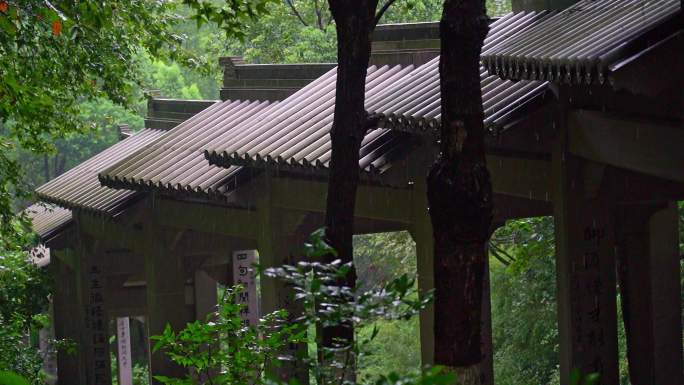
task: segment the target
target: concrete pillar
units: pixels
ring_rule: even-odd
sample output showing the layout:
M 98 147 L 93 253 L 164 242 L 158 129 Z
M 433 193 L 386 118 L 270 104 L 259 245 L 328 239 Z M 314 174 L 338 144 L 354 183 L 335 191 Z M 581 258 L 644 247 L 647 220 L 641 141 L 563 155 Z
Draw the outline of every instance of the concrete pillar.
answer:
M 106 299 L 106 273 L 103 267 L 106 255 L 103 251 L 99 242 L 81 233 L 78 248 L 80 291 L 80 297 L 82 301 L 83 317 L 79 353 L 84 355 L 86 380 L 86 385 L 111 385 L 111 376 L 109 340 L 109 318 Z
M 194 274 L 194 285 L 195 307 L 195 319 L 205 321 L 208 315 L 216 311 L 218 297 L 217 286 L 217 282 L 203 270 L 197 270 Z
M 418 282 L 419 292 L 424 293 L 434 289 L 434 239 L 429 215 L 427 209 L 427 194 L 424 179 L 415 183 L 414 190 L 412 214 L 411 234 L 416 244 Z M 486 260 L 482 307 L 482 349 L 483 353 L 482 370 L 484 377 L 483 385 L 494 385 L 492 332 L 491 315 L 491 295 L 489 269 L 489 264 Z M 420 327 L 421 365 L 434 364 L 434 354 L 435 338 L 440 338 L 434 334 L 434 305 L 421 312 L 419 321 Z
M 298 227 L 298 215 L 284 212 L 284 210 L 273 207 L 270 194 L 271 189 L 267 188 L 257 204 L 259 220 L 259 228 L 257 240 L 257 247 L 259 254 L 259 263 L 263 268 L 278 267 L 284 264 L 295 265 L 303 256 L 303 243 L 314 229 L 306 224 Z M 294 290 L 280 281 L 261 274 L 260 278 L 261 290 L 261 314 L 265 315 L 279 309 L 286 309 L 293 321 L 304 310 L 294 299 Z M 282 380 L 288 380 L 294 376 L 301 384 L 307 384 L 309 380 L 307 367 L 299 365 L 302 360 L 296 360 L 289 362 L 283 362 L 281 367 L 274 369 L 276 375 Z M 297 356 L 306 356 L 308 352 L 306 344 L 300 344 L 289 347 L 287 354 Z
M 556 249 L 558 325 L 559 329 L 561 384 L 567 385 L 571 370 L 576 368 L 585 373 L 601 373 L 601 385 L 617 385 L 618 378 L 614 235 L 612 217 L 610 210 L 611 197 L 601 185 L 602 180 L 601 170 L 571 155 L 566 151 L 565 126 L 561 126 L 553 156 L 553 195 Z
M 411 234 L 416 246 L 418 286 L 420 293 L 426 293 L 434 288 L 434 241 L 431 222 L 427 209 L 427 195 L 424 181 L 419 181 L 414 187 L 414 194 L 412 212 Z M 434 364 L 434 348 L 435 344 L 434 327 L 434 306 L 431 305 L 421 312 L 419 317 L 420 333 L 421 365 L 430 365 Z
M 658 205 L 632 205 L 624 207 L 618 211 L 618 235 L 617 239 L 620 285 L 624 321 L 627 337 L 630 380 L 633 385 L 660 385 L 684 383 L 682 363 L 682 343 L 681 296 L 679 258 L 678 210 L 675 202 Z
M 141 245 L 140 254 L 145 256 L 145 265 L 148 336 L 160 335 L 168 323 L 176 331 L 182 330 L 190 319 L 186 307 L 185 271 L 181 255 L 172 249 L 173 237 L 161 230 L 158 226 L 152 221 L 144 224 L 145 237 L 146 241 Z M 153 377 L 159 375 L 178 378 L 182 378 L 186 373 L 184 369 L 171 361 L 163 351 L 153 352 L 154 341 L 149 341 L 150 361 L 150 375 L 152 384 L 158 383 Z
M 49 326 L 44 328 L 39 331 L 39 351 L 43 358 L 43 370 L 45 374 L 45 382 L 49 385 L 54 385 L 57 381 L 57 362 L 56 357 L 51 350 L 51 342 L 55 337 L 54 321 Z M 51 319 L 54 319 L 54 300 L 50 302 L 49 309 L 49 314 Z
M 55 281 L 55 287 L 53 297 L 53 321 L 56 339 L 67 339 L 75 343 L 80 342 L 80 312 L 76 272 L 65 260 L 70 259 L 73 264 L 73 251 L 67 249 L 58 251 L 52 250 L 53 257 L 50 264 Z M 78 354 L 69 354 L 65 351 L 59 351 L 57 355 L 58 377 L 58 385 L 65 385 L 80 384 L 85 382 L 85 375 Z

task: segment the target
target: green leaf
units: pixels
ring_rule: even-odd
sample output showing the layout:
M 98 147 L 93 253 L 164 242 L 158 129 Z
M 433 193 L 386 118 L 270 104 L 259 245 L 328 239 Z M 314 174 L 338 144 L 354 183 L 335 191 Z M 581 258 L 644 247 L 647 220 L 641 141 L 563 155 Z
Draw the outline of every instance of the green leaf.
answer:
M 30 385 L 29 381 L 23 377 L 15 373 L 11 372 L 3 371 L 5 372 L 0 372 L 0 385 Z
M 581 375 L 581 371 L 577 368 L 573 368 L 570 373 L 569 384 L 570 385 L 580 385 Z

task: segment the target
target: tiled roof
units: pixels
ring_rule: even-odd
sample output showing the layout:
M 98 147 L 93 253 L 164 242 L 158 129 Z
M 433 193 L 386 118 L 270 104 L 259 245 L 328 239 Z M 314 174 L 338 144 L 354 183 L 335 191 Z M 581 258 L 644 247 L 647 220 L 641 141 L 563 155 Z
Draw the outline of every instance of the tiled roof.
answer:
M 24 212 L 30 221 L 32 230 L 43 240 L 50 238 L 70 223 L 72 219 L 72 215 L 71 210 L 60 207 L 55 205 L 43 203 L 36 203 L 25 209 Z
M 379 126 L 417 132 L 428 130 L 436 132 L 440 125 L 441 103 L 439 69 L 439 56 L 411 72 L 394 84 L 388 83 L 383 92 L 367 98 L 366 107 L 368 112 L 381 118 Z M 481 84 L 486 127 L 492 128 L 503 122 L 510 112 L 546 90 L 546 83 L 533 81 L 514 82 L 503 80 L 495 76 L 489 76 L 483 67 L 481 73 Z M 508 14 L 490 25 L 490 29 L 484 44 L 483 51 L 495 45 L 510 35 L 527 27 L 539 17 L 536 13 Z
M 329 133 L 332 124 L 335 100 L 336 71 L 331 71 L 286 100 L 255 121 L 248 121 L 223 134 L 205 147 L 205 154 L 211 163 L 223 166 L 272 164 L 278 167 L 299 168 L 327 168 L 330 160 L 331 144 Z M 401 152 L 408 144 L 407 135 L 387 128 L 409 129 L 439 125 L 440 112 L 438 58 L 417 68 L 396 66 L 369 67 L 366 83 L 367 111 L 381 118 L 380 124 L 383 128 L 369 131 L 362 145 L 360 167 L 367 171 L 381 171 L 388 167 L 393 153 Z M 514 82 L 501 80 L 494 76 L 486 76 L 483 69 L 482 87 L 487 124 L 494 124 L 511 111 L 545 90 L 546 82 Z M 512 14 L 492 23 L 486 45 L 495 44 L 509 34 L 521 29 L 535 20 L 536 14 Z
M 603 82 L 612 63 L 632 53 L 641 44 L 648 44 L 648 35 L 663 26 L 668 25 L 675 29 L 681 29 L 676 16 L 681 10 L 680 0 L 584 0 L 560 12 L 544 13 L 539 14 L 532 25 L 516 33 L 512 34 L 483 50 L 482 55 L 483 64 L 491 74 L 495 74 L 503 78 L 547 80 L 580 83 Z
M 36 192 L 40 199 L 67 208 L 75 208 L 99 212 L 114 215 L 136 195 L 136 191 L 112 189 L 108 187 L 101 186 L 97 176 L 98 172 L 112 165 L 125 158 L 139 149 L 151 144 L 165 134 L 164 130 L 145 129 L 117 143 L 54 179 L 37 188 Z
M 213 105 L 177 126 L 151 145 L 142 148 L 101 171 L 99 177 L 103 184 L 111 187 L 144 190 L 159 189 L 176 193 L 181 192 L 200 193 L 212 195 L 221 195 L 231 188 L 235 178 L 239 171 L 239 167 L 225 168 L 210 165 L 202 154 L 202 147 L 214 142 L 219 135 L 247 121 L 253 121 L 266 113 L 276 105 L 268 102 L 232 101 L 224 101 Z
M 335 101 L 336 70 L 332 70 L 327 73 L 304 88 L 254 119 L 244 121 L 230 130 L 226 130 L 212 142 L 205 145 L 205 154 L 211 163 L 227 167 L 238 165 L 257 165 L 272 164 L 282 168 L 327 168 L 330 159 L 331 145 L 329 133 L 332 123 Z M 362 143 L 360 167 L 366 171 L 379 172 L 385 168 L 389 159 L 386 155 L 406 145 L 405 135 L 383 129 L 370 131 Z M 413 69 L 413 67 L 389 66 L 378 67 L 370 66 L 366 81 L 366 93 L 370 97 L 381 91 L 386 86 L 398 81 Z

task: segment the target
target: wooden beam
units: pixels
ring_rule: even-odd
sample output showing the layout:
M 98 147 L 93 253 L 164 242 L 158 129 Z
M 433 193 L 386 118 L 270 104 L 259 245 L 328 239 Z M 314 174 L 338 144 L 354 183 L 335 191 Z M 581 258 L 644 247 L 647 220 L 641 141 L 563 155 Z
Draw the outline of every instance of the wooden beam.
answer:
M 515 147 L 519 150 L 503 155 L 500 148 L 493 152 L 493 145 L 489 143 L 487 159 L 488 167 L 491 174 L 494 193 L 531 200 L 542 201 L 551 201 L 551 187 L 550 183 L 551 171 L 550 157 L 542 153 L 542 148 L 548 145 L 548 133 L 537 139 L 535 135 L 516 134 L 512 131 L 532 129 L 530 126 L 514 127 L 502 136 L 513 136 L 520 137 L 513 143 L 509 143 L 508 139 L 503 142 L 509 149 Z M 417 184 L 425 179 L 438 154 L 437 147 L 424 137 L 421 145 L 410 153 L 406 160 L 400 163 L 399 171 L 393 166 L 389 172 L 393 174 L 393 180 L 400 181 L 404 180 L 406 184 L 412 182 Z M 527 152 L 522 151 L 523 142 L 527 139 L 536 143 L 529 143 Z M 539 129 L 540 133 L 544 129 Z
M 412 197 L 412 190 L 408 188 L 405 189 L 364 185 L 360 185 L 357 192 L 356 217 L 403 223 L 410 223 L 410 204 Z M 311 212 L 324 212 L 326 207 L 327 183 L 320 181 L 313 181 L 289 178 L 273 178 L 271 186 L 273 197 L 273 205 L 277 207 L 294 210 L 299 210 Z
M 78 231 L 91 237 L 109 246 L 113 246 L 133 249 L 137 243 L 145 241 L 141 231 L 136 229 L 129 224 L 125 224 L 118 220 L 105 217 L 82 211 L 74 211 Z
M 491 175 L 492 186 L 495 193 L 513 196 L 532 200 L 551 201 L 551 161 L 536 159 L 528 159 L 516 157 L 507 157 L 495 155 L 487 155 L 487 165 Z
M 632 204 L 661 203 L 665 201 L 673 201 L 684 200 L 684 183 L 674 181 L 623 169 L 609 167 L 607 173 L 614 193 L 616 201 L 622 204 Z
M 502 194 L 495 194 L 493 201 L 494 203 L 494 223 L 502 223 L 508 220 L 514 219 L 553 215 L 553 207 L 551 201 L 533 200 Z
M 585 159 L 676 181 L 684 182 L 684 130 L 677 126 L 647 121 L 643 121 L 589 110 L 573 110 L 568 115 L 568 144 L 570 152 Z
M 156 207 L 155 214 L 158 218 L 159 225 L 181 229 L 192 229 L 200 232 L 220 234 L 241 238 L 256 239 L 258 222 L 256 213 L 252 210 L 224 206 L 181 201 L 162 198 L 155 201 Z

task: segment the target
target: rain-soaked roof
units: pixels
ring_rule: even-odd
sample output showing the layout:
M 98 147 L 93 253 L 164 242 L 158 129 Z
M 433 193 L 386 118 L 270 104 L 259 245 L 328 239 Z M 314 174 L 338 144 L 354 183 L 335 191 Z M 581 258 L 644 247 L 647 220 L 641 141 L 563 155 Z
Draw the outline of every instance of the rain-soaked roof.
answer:
M 329 72 L 263 115 L 226 132 L 205 147 L 205 153 L 211 163 L 224 166 L 273 164 L 279 167 L 298 168 L 327 168 L 330 162 L 331 144 L 329 133 L 332 123 L 335 100 L 336 70 Z M 407 130 L 438 126 L 440 107 L 438 57 L 429 62 L 417 68 L 396 66 L 369 67 L 366 83 L 366 104 L 368 112 L 381 118 L 380 124 L 382 128 L 369 131 L 362 145 L 360 168 L 372 172 L 386 169 L 394 155 L 408 147 L 408 135 L 387 128 Z M 539 82 L 514 82 L 502 80 L 495 76 L 486 76 L 483 69 L 482 85 L 487 124 L 493 124 L 512 110 L 544 91 L 547 83 Z M 486 43 L 488 47 L 527 25 L 535 20 L 535 14 L 511 14 L 492 24 Z
M 278 104 L 276 103 L 253 101 L 229 101 L 215 104 L 175 127 L 158 140 L 101 170 L 99 177 L 103 184 L 111 187 L 138 190 L 162 189 L 171 192 L 191 192 L 220 196 L 232 187 L 240 167 L 223 168 L 210 165 L 203 156 L 202 150 L 203 146 L 214 141 L 222 133 L 266 112 Z
M 205 152 L 211 163 L 227 167 L 238 165 L 247 165 L 256 166 L 270 163 L 289 168 L 327 168 L 330 159 L 331 145 L 329 133 L 332 123 L 335 104 L 336 69 L 333 69 L 301 90 L 259 116 L 245 121 L 229 130 L 225 130 L 212 142 L 204 146 Z M 371 130 L 362 142 L 360 167 L 367 171 L 382 171 L 387 164 L 387 154 L 405 145 L 404 135 L 386 130 Z M 413 66 L 385 66 L 379 67 L 371 66 L 368 70 L 366 82 L 366 93 L 369 97 L 378 93 L 386 86 L 400 80 L 413 69 Z
M 607 75 L 611 64 L 639 50 L 643 44 L 653 44 L 651 33 L 659 34 L 664 31 L 656 31 L 662 26 L 671 24 L 671 28 L 681 30 L 681 25 L 677 25 L 677 14 L 682 12 L 680 0 L 583 0 L 560 12 L 540 13 L 531 25 L 492 44 L 482 51 L 482 60 L 489 73 L 511 79 L 530 79 L 560 81 L 578 83 L 603 82 Z
M 251 162 L 239 162 L 225 168 L 210 164 L 201 150 L 216 143 L 249 143 L 253 134 L 261 134 L 257 140 L 250 142 L 260 147 L 279 146 L 285 153 L 302 151 L 312 156 L 311 166 L 324 165 L 327 137 L 334 107 L 334 95 L 336 71 L 332 70 L 283 101 L 274 103 L 254 101 L 227 101 L 213 105 L 170 131 L 163 137 L 146 147 L 142 148 L 101 171 L 98 179 L 108 187 L 146 191 L 155 189 L 174 194 L 195 194 L 221 199 L 234 188 L 241 177 L 249 178 L 251 174 L 243 167 Z M 384 130 L 374 130 L 365 138 L 361 151 L 361 166 L 370 171 L 382 171 L 395 152 L 407 146 L 406 134 Z M 371 89 L 386 79 L 398 79 L 413 68 L 389 67 L 370 67 L 368 83 Z M 263 133 L 274 126 L 285 131 L 274 130 L 274 136 Z M 282 166 L 302 167 L 293 162 Z
M 72 221 L 72 215 L 71 210 L 60 207 L 52 204 L 42 203 L 36 203 L 25 209 L 24 212 L 30 221 L 32 230 L 43 240 L 45 240 L 51 237 L 67 226 Z
M 117 143 L 36 189 L 36 193 L 40 199 L 67 208 L 76 208 L 115 215 L 136 195 L 136 191 L 124 190 L 118 190 L 102 186 L 97 177 L 98 172 L 112 165 L 125 158 L 139 149 L 151 144 L 165 134 L 164 130 L 145 129 Z

